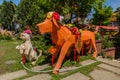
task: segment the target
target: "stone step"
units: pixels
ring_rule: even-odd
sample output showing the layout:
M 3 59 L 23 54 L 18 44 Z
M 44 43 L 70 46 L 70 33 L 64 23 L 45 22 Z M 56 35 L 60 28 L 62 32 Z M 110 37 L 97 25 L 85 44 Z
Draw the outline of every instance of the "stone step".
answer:
M 40 74 L 38 75 L 36 75 L 22 80 L 51 80 L 51 76 L 48 74 Z
M 76 73 L 69 76 L 65 78 L 64 78 L 60 80 L 90 80 L 90 78 L 84 75 L 79 72 L 80 73 Z
M 91 64 L 97 61 L 89 59 L 81 62 L 82 66 L 85 66 L 87 64 Z
M 5 80 L 11 80 L 21 77 L 28 75 L 27 74 L 25 70 L 19 70 L 19 71 L 8 73 L 1 75 L 0 74 L 0 79 Z
M 62 75 L 69 72 L 69 71 L 66 70 L 73 70 L 77 67 L 73 66 L 69 66 L 71 67 L 65 67 L 61 68 L 64 70 L 60 70 L 59 73 L 61 75 Z
M 116 67 L 120 68 L 120 62 L 115 61 L 111 60 L 105 58 L 97 57 L 97 60 L 105 63 Z
M 102 70 L 95 70 L 91 72 L 90 75 L 94 80 L 120 80 L 120 76 L 114 74 L 114 73 Z
M 101 68 L 102 68 L 115 73 L 120 74 L 120 69 L 106 64 L 101 64 L 97 66 Z
M 37 71 L 43 70 L 44 69 L 50 66 L 48 65 L 50 64 L 43 64 L 45 65 L 37 66 L 33 67 L 32 70 Z

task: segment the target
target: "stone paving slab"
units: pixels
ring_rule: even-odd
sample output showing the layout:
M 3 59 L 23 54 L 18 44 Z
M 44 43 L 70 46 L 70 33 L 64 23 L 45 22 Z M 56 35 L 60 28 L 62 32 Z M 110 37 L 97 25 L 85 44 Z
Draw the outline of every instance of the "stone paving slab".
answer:
M 76 73 L 74 74 L 60 80 L 90 80 L 90 78 L 80 73 Z
M 105 63 L 116 67 L 120 68 L 120 63 L 116 61 L 110 60 L 105 58 L 97 57 L 97 60 Z
M 41 74 L 37 75 L 24 79 L 22 80 L 50 80 L 51 78 L 52 77 L 48 74 Z
M 94 80 L 120 80 L 120 76 L 114 74 L 114 73 L 102 70 L 95 70 L 91 72 L 90 75 Z
M 62 75 L 69 72 L 70 71 L 64 71 L 67 70 L 73 70 L 77 67 L 73 66 L 69 66 L 71 67 L 65 67 L 61 68 L 65 70 L 62 71 L 58 71 L 60 72 L 58 73 Z
M 87 64 L 91 64 L 97 61 L 89 59 L 87 60 L 81 62 L 81 63 L 83 66 Z
M 43 64 L 45 65 L 37 66 L 33 67 L 32 70 L 36 70 L 37 71 L 42 70 L 50 66 L 48 65 L 50 64 Z
M 16 61 L 14 60 L 8 60 L 10 61 L 6 61 L 5 64 L 9 64 L 7 65 L 12 64 L 16 63 Z
M 19 71 L 8 73 L 1 75 L 0 74 L 0 79 L 3 80 L 11 80 L 21 77 L 28 75 L 27 74 L 25 70 L 19 70 Z
M 97 66 L 107 70 L 111 71 L 115 73 L 120 74 L 120 69 L 106 64 L 101 64 Z

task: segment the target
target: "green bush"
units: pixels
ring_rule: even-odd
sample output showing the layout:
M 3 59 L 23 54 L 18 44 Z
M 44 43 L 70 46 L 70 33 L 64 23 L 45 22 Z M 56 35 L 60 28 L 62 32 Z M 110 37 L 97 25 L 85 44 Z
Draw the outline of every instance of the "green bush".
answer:
M 44 54 L 46 50 L 47 52 L 52 43 L 50 40 L 45 38 L 46 37 L 48 36 L 46 35 L 34 35 L 32 38 L 32 43 L 34 47 L 43 51 Z
M 109 40 L 109 36 L 107 35 L 105 35 L 102 43 L 102 47 L 103 49 L 107 48 L 114 47 L 114 41 L 113 40 Z
M 101 57 L 102 55 L 102 58 L 105 58 L 105 52 L 103 50 L 100 54 Z
M 102 35 L 101 37 L 100 33 L 98 33 L 95 35 L 95 39 L 98 40 L 102 40 Z
M 10 36 L 6 36 L 0 35 L 0 40 L 12 40 L 12 37 Z

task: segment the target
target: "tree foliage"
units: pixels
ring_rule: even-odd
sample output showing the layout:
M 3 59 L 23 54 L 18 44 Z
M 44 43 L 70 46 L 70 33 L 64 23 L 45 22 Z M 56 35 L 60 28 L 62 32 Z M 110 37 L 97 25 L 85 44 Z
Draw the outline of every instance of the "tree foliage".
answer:
M 52 0 L 52 2 L 54 10 L 55 10 L 64 14 L 65 15 L 71 13 L 75 13 L 75 14 L 83 19 L 85 19 L 89 14 L 94 6 L 98 0 Z
M 47 3 L 47 0 L 21 0 L 18 6 L 18 11 L 17 12 L 18 16 L 18 20 L 22 23 L 25 24 L 34 25 L 38 22 L 44 19 L 42 18 L 45 18 L 45 14 L 48 10 L 49 12 L 50 7 L 48 6 L 51 4 Z
M 102 3 L 104 3 L 104 0 L 101 0 L 101 2 L 100 0 L 94 8 L 95 13 L 93 15 L 92 21 L 93 19 L 92 23 L 96 25 L 105 25 L 109 24 L 110 20 L 109 19 L 112 13 L 112 9 L 109 5 L 108 7 Z
M 117 20 L 120 26 L 120 12 L 118 12 L 117 16 Z
M 120 7 L 119 6 L 116 10 L 116 11 L 120 11 Z
M 79 3 L 78 11 L 77 11 L 79 16 L 84 19 L 91 13 L 93 8 L 94 8 L 94 5 L 96 5 L 98 0 L 80 0 L 80 5 Z
M 1 5 L 0 12 L 0 23 L 2 23 L 2 25 L 6 28 L 8 28 L 9 25 L 11 25 L 11 23 L 16 12 L 16 6 L 12 1 L 8 1 L 4 0 L 3 4 Z
M 46 13 L 50 11 L 56 11 L 61 14 L 64 15 L 71 14 L 69 13 L 74 13 L 83 20 L 90 14 L 92 9 L 94 8 L 95 12 L 93 15 L 94 19 L 93 17 L 93 23 L 96 24 L 97 24 L 102 21 L 107 21 L 103 19 L 108 19 L 109 15 L 110 16 L 112 9 L 111 11 L 111 7 L 107 7 L 102 4 L 105 1 L 103 0 L 20 0 L 20 2 L 17 7 L 17 10 L 16 15 L 18 19 L 19 22 L 23 24 L 28 24 L 34 26 L 35 26 L 35 24 L 41 21 L 45 18 Z M 1 20 L 0 20 L 2 24 L 4 24 L 6 26 L 10 25 L 11 21 L 12 21 L 14 16 L 12 15 L 15 14 L 15 7 L 12 6 L 11 8 L 10 4 L 14 5 L 13 4 L 10 0 L 10 2 L 6 1 L 4 1 L 2 5 L 2 9 L 0 6 L 0 14 Z M 10 15 L 6 17 L 5 17 L 7 13 L 7 15 Z M 105 13 L 107 12 L 107 14 L 103 14 Z M 102 16 L 102 20 L 101 18 Z
M 117 17 L 116 15 L 117 19 L 117 20 L 120 26 L 120 8 L 119 6 L 116 10 L 117 13 L 118 11 Z

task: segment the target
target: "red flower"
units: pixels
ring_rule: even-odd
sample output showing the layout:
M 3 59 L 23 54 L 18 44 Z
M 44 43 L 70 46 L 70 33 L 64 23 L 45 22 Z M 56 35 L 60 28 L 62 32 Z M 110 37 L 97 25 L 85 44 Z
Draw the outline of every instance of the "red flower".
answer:
M 77 28 L 75 27 L 73 27 L 71 31 L 74 33 L 76 33 L 77 32 Z
M 55 13 L 54 11 L 53 16 L 56 20 L 59 20 L 60 18 L 59 14 L 56 12 Z

